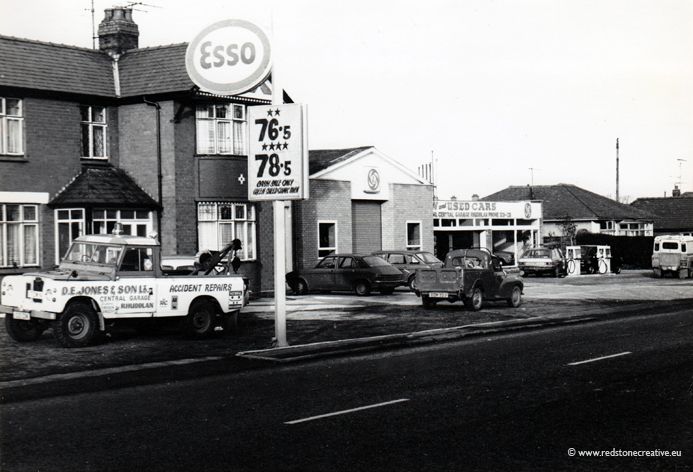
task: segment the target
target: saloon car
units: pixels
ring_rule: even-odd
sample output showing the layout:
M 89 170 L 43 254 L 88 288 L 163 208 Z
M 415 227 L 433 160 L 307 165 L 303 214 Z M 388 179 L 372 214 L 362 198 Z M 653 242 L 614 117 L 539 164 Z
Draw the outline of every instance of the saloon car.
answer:
M 425 269 L 442 267 L 444 263 L 429 252 L 406 250 L 384 250 L 374 252 L 373 254 L 385 260 L 400 270 L 403 276 L 402 280 L 403 284 L 413 289 L 414 282 L 417 269 Z
M 321 259 L 315 267 L 291 272 L 286 275 L 286 282 L 295 294 L 303 294 L 309 291 L 352 291 L 360 296 L 369 295 L 373 290 L 385 294 L 391 294 L 397 286 L 402 285 L 403 277 L 399 269 L 381 258 L 373 255 L 349 254 L 332 254 Z
M 538 247 L 529 249 L 519 258 L 518 265 L 520 270 L 526 275 L 540 275 L 547 274 L 559 277 L 566 274 L 566 262 L 563 253 L 559 248 Z

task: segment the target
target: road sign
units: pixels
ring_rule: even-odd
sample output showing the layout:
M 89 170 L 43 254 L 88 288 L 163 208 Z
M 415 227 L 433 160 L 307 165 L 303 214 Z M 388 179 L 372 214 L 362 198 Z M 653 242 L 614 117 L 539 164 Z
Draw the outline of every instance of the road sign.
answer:
M 186 53 L 186 67 L 189 77 L 201 90 L 223 95 L 236 95 L 253 89 L 267 79 L 271 69 L 271 50 L 269 38 L 259 26 L 245 20 L 235 19 L 228 19 L 213 24 L 205 28 L 189 43 Z
M 249 148 L 248 169 L 248 199 L 252 201 L 295 200 L 308 198 L 308 154 L 306 134 L 306 111 L 304 106 L 299 104 L 284 104 L 280 105 L 267 105 L 248 107 Z

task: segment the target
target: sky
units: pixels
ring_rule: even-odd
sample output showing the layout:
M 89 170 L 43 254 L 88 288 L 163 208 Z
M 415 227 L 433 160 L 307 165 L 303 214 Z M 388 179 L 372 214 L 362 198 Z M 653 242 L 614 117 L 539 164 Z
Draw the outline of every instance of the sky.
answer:
M 322 0 L 152 0 L 132 3 L 140 34 L 140 48 L 191 41 L 202 28 L 222 19 L 242 18 L 263 26 L 271 34 L 275 77 L 296 102 L 306 104 L 309 111 L 309 141 L 311 149 L 335 149 L 370 145 L 415 171 L 419 165 L 435 160 L 437 195 L 440 199 L 482 197 L 512 185 L 551 185 L 565 182 L 613 198 L 616 192 L 616 138 L 620 143 L 620 198 L 628 202 L 640 197 L 670 196 L 675 183 L 685 191 L 693 191 L 693 0 L 443 0 L 380 2 L 369 0 L 332 1 Z M 91 0 L 0 0 L 0 34 L 91 48 Z M 93 0 L 97 25 L 103 18 L 103 9 L 129 2 Z

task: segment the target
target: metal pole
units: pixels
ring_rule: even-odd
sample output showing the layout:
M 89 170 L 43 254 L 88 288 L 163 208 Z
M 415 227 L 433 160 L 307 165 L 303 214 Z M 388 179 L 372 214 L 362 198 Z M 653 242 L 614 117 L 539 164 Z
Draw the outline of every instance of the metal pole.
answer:
M 283 347 L 288 346 L 286 331 L 286 294 L 285 275 L 286 251 L 285 202 L 282 200 L 278 201 L 274 200 L 273 205 L 274 239 L 274 282 L 275 304 L 275 339 L 277 347 Z M 277 70 L 276 65 L 273 65 L 272 72 L 272 105 L 283 105 L 283 98 L 282 89 L 279 84 L 277 78 Z
M 620 203 L 619 192 L 619 138 L 617 138 L 616 143 L 616 201 Z

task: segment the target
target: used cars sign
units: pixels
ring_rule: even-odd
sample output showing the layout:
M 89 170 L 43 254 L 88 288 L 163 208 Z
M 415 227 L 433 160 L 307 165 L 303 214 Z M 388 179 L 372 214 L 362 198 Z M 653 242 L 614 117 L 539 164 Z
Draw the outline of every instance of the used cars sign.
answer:
M 236 95 L 253 89 L 266 79 L 271 69 L 271 50 L 269 38 L 260 27 L 250 22 L 238 19 L 229 19 L 212 24 L 204 29 L 189 43 L 186 53 L 186 69 L 191 80 L 203 90 L 222 95 Z

